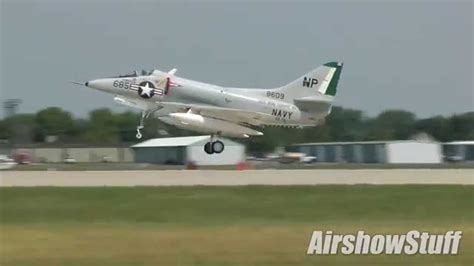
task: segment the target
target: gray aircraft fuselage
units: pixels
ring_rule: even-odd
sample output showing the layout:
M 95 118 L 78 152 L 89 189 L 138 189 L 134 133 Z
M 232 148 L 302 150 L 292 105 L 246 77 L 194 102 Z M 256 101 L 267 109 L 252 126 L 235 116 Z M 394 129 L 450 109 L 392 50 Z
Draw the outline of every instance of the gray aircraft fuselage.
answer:
M 166 73 L 156 71 L 151 75 L 120 77 L 92 80 L 87 82 L 86 86 L 115 95 L 119 95 L 126 98 L 152 102 L 176 102 L 188 104 L 199 104 L 225 108 L 238 109 L 253 112 L 263 113 L 269 115 L 261 124 L 270 125 L 279 125 L 294 126 L 315 125 L 315 120 L 321 117 L 321 114 L 303 112 L 295 105 L 275 98 L 281 98 L 285 97 L 283 93 L 276 93 L 269 89 L 228 88 L 210 84 L 195 81 L 174 76 L 171 77 L 171 83 L 167 88 L 159 85 L 167 78 Z M 149 87 L 154 87 L 153 91 L 148 94 L 143 94 L 138 85 L 149 81 Z
M 315 126 L 324 122 L 324 117 L 329 114 L 337 91 L 337 87 L 343 66 L 342 62 L 329 62 L 314 69 L 295 80 L 281 87 L 264 89 L 260 88 L 230 88 L 204 83 L 175 76 L 176 68 L 167 73 L 157 70 L 150 72 L 143 71 L 140 76 L 136 71 L 132 74 L 109 78 L 90 80 L 83 85 L 115 95 L 114 101 L 124 105 L 138 108 L 142 110 L 142 118 L 137 128 L 137 138 L 141 138 L 140 129 L 144 127 L 143 120 L 151 114 L 164 122 L 178 127 L 211 134 L 211 140 L 205 148 L 206 153 L 210 154 L 222 152 L 223 146 L 222 142 L 212 140 L 214 135 L 220 136 L 245 137 L 264 135 L 255 127 L 268 125 L 277 126 Z

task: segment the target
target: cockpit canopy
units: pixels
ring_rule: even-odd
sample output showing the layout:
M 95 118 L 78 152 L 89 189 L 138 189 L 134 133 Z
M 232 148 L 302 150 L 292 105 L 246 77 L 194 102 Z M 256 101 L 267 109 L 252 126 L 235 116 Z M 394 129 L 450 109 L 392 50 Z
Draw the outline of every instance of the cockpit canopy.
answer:
M 148 70 L 141 70 L 141 72 L 134 70 L 134 71 L 128 74 L 121 75 L 110 77 L 113 78 L 122 78 L 133 77 L 144 76 L 148 76 L 153 74 L 154 70 L 146 71 Z

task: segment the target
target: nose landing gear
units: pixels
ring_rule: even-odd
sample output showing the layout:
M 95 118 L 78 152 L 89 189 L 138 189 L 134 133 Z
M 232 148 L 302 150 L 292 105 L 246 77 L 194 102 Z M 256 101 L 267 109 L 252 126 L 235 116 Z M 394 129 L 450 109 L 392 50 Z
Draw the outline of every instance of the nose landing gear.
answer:
M 137 128 L 137 132 L 136 137 L 137 139 L 141 139 L 142 137 L 142 135 L 140 131 L 143 127 L 142 125 L 142 127 L 138 126 Z
M 218 154 L 222 152 L 223 152 L 224 148 L 225 147 L 223 142 L 218 140 L 214 141 L 214 135 L 211 135 L 211 140 L 204 145 L 204 150 L 207 154 L 211 154 L 215 153 Z
M 143 111 L 142 114 L 140 122 L 139 126 L 138 124 L 136 131 L 137 130 L 136 138 L 139 139 L 141 139 L 142 138 L 141 129 L 145 128 L 144 127 L 144 119 L 148 117 L 149 116 L 149 112 Z

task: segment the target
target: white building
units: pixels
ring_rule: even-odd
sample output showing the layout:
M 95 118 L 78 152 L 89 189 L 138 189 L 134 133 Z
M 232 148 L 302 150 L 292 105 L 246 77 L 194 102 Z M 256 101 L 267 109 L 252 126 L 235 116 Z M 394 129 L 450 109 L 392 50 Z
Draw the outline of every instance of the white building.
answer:
M 318 162 L 343 163 L 392 163 L 396 164 L 425 163 L 442 163 L 442 155 L 440 143 L 435 142 L 431 142 L 411 140 L 404 140 L 402 141 L 374 141 L 352 142 L 309 143 L 292 145 L 288 147 L 288 151 L 304 153 L 309 156 L 316 156 Z
M 188 137 L 157 138 L 144 141 L 130 147 L 135 151 L 135 162 L 140 163 L 173 164 L 186 164 L 192 162 L 198 165 L 233 165 L 245 160 L 245 146 L 236 142 L 223 138 L 219 138 L 225 145 L 224 152 L 217 154 L 215 153 L 210 155 L 204 152 L 204 145 L 210 140 L 210 136 L 192 136 Z

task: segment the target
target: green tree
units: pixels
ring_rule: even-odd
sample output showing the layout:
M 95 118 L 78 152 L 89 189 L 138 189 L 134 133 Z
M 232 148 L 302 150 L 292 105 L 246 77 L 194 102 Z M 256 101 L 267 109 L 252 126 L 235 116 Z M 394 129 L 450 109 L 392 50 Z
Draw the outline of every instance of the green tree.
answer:
M 136 140 L 136 128 L 138 124 L 140 119 L 140 115 L 136 113 L 129 111 L 121 113 L 115 115 L 116 126 L 117 126 L 120 141 L 123 142 L 135 142 Z
M 54 136 L 63 137 L 70 134 L 73 130 L 74 125 L 74 121 L 72 115 L 58 107 L 49 107 L 36 113 L 35 117 L 35 121 L 38 126 L 38 138 L 43 141 L 45 136 L 54 135 Z
M 120 141 L 120 137 L 118 125 L 114 114 L 107 108 L 102 108 L 94 110 L 89 113 L 89 122 L 83 135 L 83 139 L 87 142 L 92 143 L 117 143 Z
M 326 119 L 326 124 L 330 131 L 330 140 L 337 141 L 353 141 L 365 139 L 364 138 L 366 131 L 365 119 L 362 111 L 358 110 L 350 109 L 346 109 L 339 107 L 333 107 L 331 113 Z
M 451 132 L 450 120 L 442 116 L 436 116 L 430 118 L 418 120 L 415 125 L 415 130 L 419 132 L 424 132 L 430 135 L 439 141 L 448 141 L 452 139 Z
M 372 118 L 367 118 L 362 111 L 334 106 L 331 113 L 326 119 L 326 123 L 315 127 L 299 128 L 271 127 L 256 128 L 264 133 L 264 136 L 257 136 L 242 140 L 238 140 L 245 144 L 249 153 L 260 154 L 272 151 L 278 146 L 285 146 L 295 143 L 341 141 L 380 140 L 407 139 L 415 133 L 425 132 L 431 135 L 439 141 L 466 140 L 474 140 L 474 112 L 453 115 L 449 117 L 438 116 L 417 120 L 413 113 L 401 110 L 387 110 Z M 43 142 L 47 135 L 56 135 L 66 142 L 106 143 L 113 144 L 124 142 L 137 142 L 136 136 L 136 128 L 140 119 L 140 114 L 136 112 L 113 113 L 110 109 L 104 108 L 91 111 L 86 119 L 80 118 L 76 119 L 68 112 L 56 107 L 50 107 L 33 114 L 20 114 L 0 120 L 0 139 L 7 139 L 13 143 Z M 184 130 L 164 123 L 152 116 L 145 120 L 145 127 L 142 131 L 144 139 L 168 136 L 183 136 L 200 134 L 195 132 Z
M 38 139 L 37 134 L 38 136 L 38 127 L 35 121 L 35 115 L 31 114 L 19 114 L 12 116 L 5 119 L 2 124 L 5 131 L 2 133 L 2 137 L 6 138 L 12 143 L 30 143 Z
M 8 139 L 10 135 L 8 125 L 6 121 L 2 119 L 1 121 L 0 119 L 0 138 L 1 140 Z
M 388 110 L 379 114 L 376 118 L 369 121 L 370 133 L 368 134 L 369 138 L 372 138 L 376 140 L 400 140 L 407 139 L 415 133 L 415 124 L 416 118 L 414 114 L 410 112 L 402 110 Z
M 448 140 L 469 140 L 474 139 L 474 112 L 471 112 L 467 113 L 458 115 L 454 115 L 448 120 L 450 120 L 450 124 L 451 138 Z

